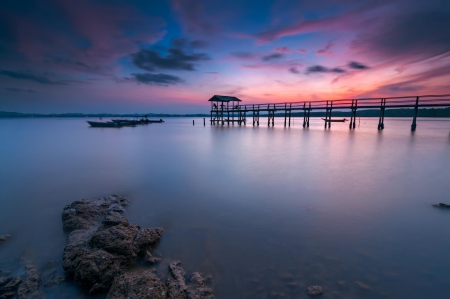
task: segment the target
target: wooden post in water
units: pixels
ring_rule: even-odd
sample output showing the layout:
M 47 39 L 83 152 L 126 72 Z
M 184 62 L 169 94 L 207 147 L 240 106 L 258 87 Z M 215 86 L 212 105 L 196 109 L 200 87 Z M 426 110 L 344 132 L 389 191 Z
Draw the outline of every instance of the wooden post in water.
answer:
M 289 112 L 289 128 L 291 124 L 291 117 L 292 107 L 292 103 L 290 103 Z
M 207 119 L 203 118 L 204 127 L 206 124 L 206 120 Z
M 384 116 L 386 101 L 386 99 L 381 99 L 380 114 L 378 128 L 378 130 L 383 130 L 384 128 Z
M 326 103 L 326 108 L 325 123 L 324 127 L 326 130 L 327 126 L 328 114 L 328 100 Z
M 193 126 L 195 124 L 193 119 Z
M 351 109 L 351 116 L 350 120 L 349 129 L 352 129 L 353 125 L 353 115 L 354 107 L 353 109 L 354 105 L 354 101 L 352 98 Z
M 331 126 L 331 119 L 332 109 L 333 103 L 331 100 L 330 105 L 329 115 L 328 128 L 332 127 Z
M 307 127 L 309 128 L 310 113 L 311 111 L 311 102 L 309 102 L 309 107 L 307 117 Z
M 418 113 L 418 106 L 419 102 L 419 98 L 417 95 L 416 100 L 414 114 L 413 121 L 411 127 L 411 131 L 415 131 L 416 129 L 416 120 Z
M 305 128 L 306 124 L 306 107 L 305 109 L 306 105 L 306 102 L 304 102 L 303 111 L 304 116 L 303 117 L 303 128 Z
M 285 103 L 284 116 L 284 127 L 286 127 L 287 123 L 287 103 Z

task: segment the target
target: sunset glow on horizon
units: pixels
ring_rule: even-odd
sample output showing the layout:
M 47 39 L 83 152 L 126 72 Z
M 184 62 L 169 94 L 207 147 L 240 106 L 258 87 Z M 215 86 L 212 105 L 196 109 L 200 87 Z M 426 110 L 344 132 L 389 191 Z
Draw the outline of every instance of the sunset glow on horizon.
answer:
M 425 94 L 450 93 L 450 5 L 448 1 L 395 0 L 391 1 L 337 1 L 333 0 L 313 1 L 185 1 L 181 0 L 163 1 L 16 1 L 6 0 L 0 2 L 0 111 L 47 113 L 80 112 L 89 113 L 105 112 L 116 113 L 205 113 L 209 111 L 208 100 L 214 93 L 239 97 L 246 104 L 256 103 Z

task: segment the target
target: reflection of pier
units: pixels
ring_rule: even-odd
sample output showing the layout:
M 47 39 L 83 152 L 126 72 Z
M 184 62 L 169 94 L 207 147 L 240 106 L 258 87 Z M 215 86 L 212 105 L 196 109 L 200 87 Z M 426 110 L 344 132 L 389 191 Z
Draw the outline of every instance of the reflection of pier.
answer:
M 350 111 L 350 121 L 349 128 L 355 130 L 357 110 L 374 109 L 380 109 L 378 130 L 384 130 L 384 117 L 386 109 L 401 108 L 405 108 L 412 109 L 414 113 L 411 130 L 415 131 L 417 126 L 416 121 L 419 108 L 427 108 L 450 107 L 450 95 L 431 95 L 379 98 L 344 99 L 338 100 L 314 101 L 308 101 L 285 103 L 277 103 L 255 104 L 241 105 L 241 100 L 235 97 L 215 95 L 209 101 L 211 102 L 210 121 L 212 125 L 220 125 L 237 123 L 239 125 L 246 124 L 247 118 L 247 114 L 251 114 L 253 118 L 252 122 L 253 126 L 259 126 L 260 122 L 260 113 L 263 112 L 267 115 L 268 126 L 274 126 L 275 113 L 284 113 L 284 126 L 291 126 L 291 116 L 293 112 L 303 112 L 303 127 L 309 127 L 310 117 L 311 111 L 325 111 L 324 126 L 330 128 L 332 120 L 332 111 Z

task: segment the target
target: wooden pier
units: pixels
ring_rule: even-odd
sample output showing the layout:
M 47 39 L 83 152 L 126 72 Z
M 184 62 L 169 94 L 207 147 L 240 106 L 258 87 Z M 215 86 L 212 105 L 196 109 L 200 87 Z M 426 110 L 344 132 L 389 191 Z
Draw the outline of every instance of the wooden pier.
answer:
M 428 95 L 378 98 L 342 99 L 337 100 L 309 101 L 278 103 L 251 104 L 245 105 L 239 104 L 243 101 L 235 97 L 215 95 L 209 100 L 211 102 L 210 121 L 211 125 L 228 125 L 233 124 L 246 125 L 247 119 L 247 115 L 252 115 L 252 126 L 259 126 L 260 122 L 261 112 L 266 113 L 268 126 L 274 126 L 274 121 L 276 113 L 284 113 L 284 127 L 290 127 L 292 112 L 303 112 L 303 128 L 309 127 L 311 111 L 325 111 L 324 128 L 330 128 L 332 120 L 332 111 L 338 111 L 343 112 L 350 111 L 350 120 L 349 129 L 355 129 L 356 123 L 357 110 L 375 109 L 379 109 L 380 113 L 379 115 L 378 130 L 382 130 L 385 128 L 384 123 L 385 109 L 401 108 L 412 109 L 414 113 L 411 127 L 411 131 L 415 131 L 417 127 L 417 116 L 419 108 L 439 108 L 450 107 L 450 94 L 442 95 Z

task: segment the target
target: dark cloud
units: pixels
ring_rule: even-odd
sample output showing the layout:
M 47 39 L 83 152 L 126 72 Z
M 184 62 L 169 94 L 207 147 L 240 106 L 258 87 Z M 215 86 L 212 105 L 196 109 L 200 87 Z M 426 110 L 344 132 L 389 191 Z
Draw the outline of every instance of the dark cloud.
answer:
M 283 54 L 279 53 L 273 53 L 262 57 L 261 60 L 264 61 L 269 61 L 279 59 L 283 57 Z
M 329 68 L 319 65 L 315 65 L 317 66 L 312 66 L 307 68 L 306 74 L 315 73 L 343 73 L 346 71 L 340 68 Z
M 194 71 L 196 63 L 202 61 L 211 59 L 206 53 L 193 53 L 189 54 L 181 47 L 185 46 L 185 42 L 179 39 L 173 42 L 175 47 L 167 49 L 168 54 L 164 57 L 154 50 L 142 49 L 138 53 L 132 54 L 133 63 L 139 68 L 149 71 L 153 71 L 157 69 L 185 70 Z
M 12 92 L 23 92 L 34 93 L 37 91 L 30 89 L 14 88 L 5 88 L 5 90 Z
M 255 58 L 257 55 L 253 53 L 247 52 L 231 52 L 230 55 L 231 55 L 238 58 L 244 59 L 248 59 Z
M 354 61 L 350 62 L 349 61 L 348 67 L 355 69 L 364 70 L 364 69 L 368 69 L 369 67 L 358 62 Z
M 161 85 L 165 86 L 166 85 L 177 84 L 182 82 L 184 81 L 180 78 L 176 76 L 165 74 L 141 73 L 134 73 L 136 74 L 131 74 L 133 78 L 131 79 L 134 81 L 138 83 L 140 83 L 152 85 Z
M 173 39 L 172 42 L 173 47 L 178 48 L 203 48 L 207 47 L 207 42 L 202 40 L 196 40 L 190 41 L 189 39 L 185 38 L 175 38 L 177 39 Z
M 41 84 L 58 85 L 67 85 L 68 83 L 64 81 L 56 81 L 52 80 L 45 76 L 41 75 L 35 75 L 31 73 L 21 72 L 12 71 L 6 70 L 0 70 L 0 75 L 3 75 L 16 79 L 26 80 L 36 82 Z
M 293 67 L 289 68 L 289 70 L 290 72 L 295 74 L 299 74 L 300 72 L 297 68 Z
M 401 56 L 405 58 L 425 59 L 450 52 L 450 11 L 436 9 L 424 10 L 411 13 L 403 13 L 395 16 L 383 19 L 380 18 L 372 20 L 372 23 L 367 25 L 365 30 L 352 42 L 352 46 L 356 49 L 364 50 L 387 58 L 391 58 Z

